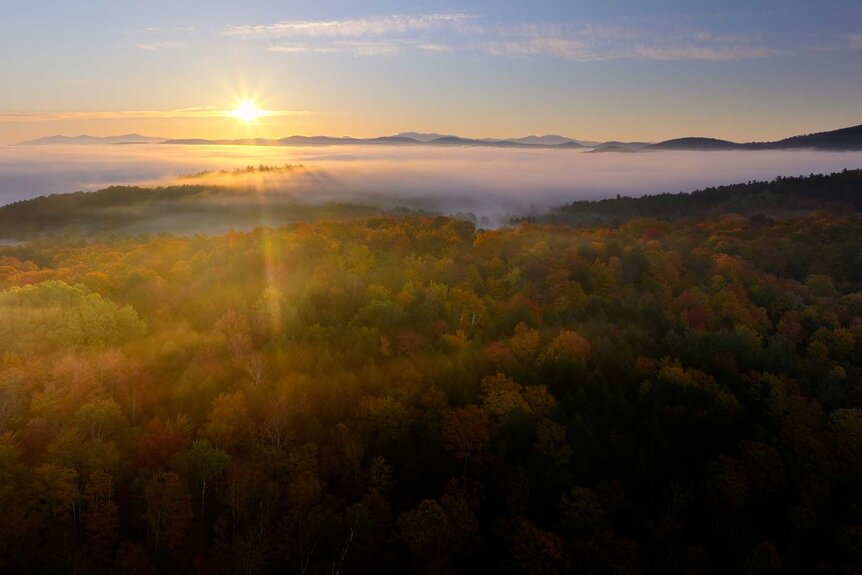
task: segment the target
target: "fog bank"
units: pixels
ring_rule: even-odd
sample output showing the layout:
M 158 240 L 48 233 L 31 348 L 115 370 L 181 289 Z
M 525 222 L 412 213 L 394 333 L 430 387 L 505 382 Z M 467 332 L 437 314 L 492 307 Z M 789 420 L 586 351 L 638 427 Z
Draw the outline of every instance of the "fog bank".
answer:
M 342 201 L 423 208 L 449 213 L 470 212 L 502 222 L 511 215 L 528 213 L 573 200 L 686 191 L 710 186 L 815 173 L 825 173 L 862 167 L 862 152 L 780 151 L 589 153 L 574 150 L 347 146 L 343 147 L 280 147 L 125 145 L 86 147 L 62 146 L 0 147 L 0 205 L 47 194 L 97 189 L 113 184 L 163 184 L 176 182 L 178 175 L 256 165 L 302 164 L 305 168 L 267 178 L 258 178 L 251 185 L 309 202 Z

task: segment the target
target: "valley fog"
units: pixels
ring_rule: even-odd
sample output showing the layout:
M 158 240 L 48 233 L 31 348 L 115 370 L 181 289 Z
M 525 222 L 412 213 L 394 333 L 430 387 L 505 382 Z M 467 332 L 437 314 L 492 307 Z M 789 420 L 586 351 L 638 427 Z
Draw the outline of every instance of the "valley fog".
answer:
M 498 222 L 511 216 L 533 213 L 573 200 L 644 194 L 687 192 L 703 187 L 815 173 L 828 173 L 862 166 L 862 152 L 776 151 L 592 153 L 571 150 L 527 149 L 340 146 L 328 147 L 280 147 L 121 145 L 117 146 L 0 146 L 0 205 L 49 194 L 96 190 L 113 184 L 156 185 L 199 182 L 177 179 L 182 175 L 262 164 L 267 165 L 302 164 L 304 168 L 272 177 L 230 182 L 309 202 L 339 201 L 426 209 L 446 213 L 471 212 Z

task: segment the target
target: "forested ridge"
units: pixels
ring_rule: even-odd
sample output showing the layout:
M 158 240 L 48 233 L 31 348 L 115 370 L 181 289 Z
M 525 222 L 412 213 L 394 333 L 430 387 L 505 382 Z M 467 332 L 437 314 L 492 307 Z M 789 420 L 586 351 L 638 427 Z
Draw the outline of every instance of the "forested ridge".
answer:
M 300 221 L 347 219 L 377 216 L 434 215 L 446 202 L 436 206 L 408 200 L 403 206 L 393 197 L 382 203 L 363 203 L 363 196 L 357 196 L 355 202 L 331 201 L 315 202 L 313 192 L 294 193 L 282 189 L 283 182 L 256 179 L 303 172 L 302 165 L 269 166 L 263 164 L 230 170 L 208 171 L 180 177 L 177 184 L 153 187 L 131 186 L 112 186 L 93 192 L 79 192 L 44 196 L 0 206 L 0 239 L 31 239 L 43 236 L 157 232 L 219 234 L 234 229 L 251 229 L 260 225 L 277 226 Z M 579 200 L 527 217 L 515 217 L 510 223 L 528 222 L 579 227 L 618 226 L 632 218 L 654 218 L 668 221 L 714 219 L 729 213 L 775 217 L 801 216 L 815 210 L 826 210 L 838 216 L 852 215 L 862 211 L 862 170 L 846 170 L 839 173 L 798 177 L 779 177 L 772 181 L 755 181 L 688 192 L 654 194 L 637 197 L 621 196 L 599 200 Z M 488 221 L 487 217 L 458 213 L 454 217 L 471 221 Z
M 470 223 L 442 217 L 379 218 L 308 223 L 213 237 L 154 236 L 50 239 L 0 249 L 0 569 L 4 573 L 401 573 L 405 572 L 596 573 L 853 573 L 862 566 L 862 222 L 821 211 L 788 220 L 730 215 L 707 221 L 630 220 L 616 228 L 575 229 L 531 224 L 480 232 Z
M 335 202 L 316 204 L 303 203 L 286 198 L 269 198 L 275 201 L 262 202 L 260 197 L 245 186 L 181 184 L 158 187 L 113 186 L 92 192 L 78 192 L 44 196 L 0 206 L 0 238 L 27 239 L 47 235 L 88 235 L 114 233 L 169 231 L 189 233 L 211 233 L 212 229 L 225 231 L 240 228 L 248 229 L 265 224 L 276 225 L 296 221 L 366 217 L 384 214 L 384 210 L 369 206 Z M 260 166 L 226 173 L 230 176 L 288 171 L 299 167 L 277 167 Z M 224 175 L 219 172 L 203 172 L 184 177 L 190 181 L 206 177 Z
M 654 194 L 639 197 L 619 196 L 607 199 L 574 201 L 551 211 L 547 214 L 528 220 L 565 225 L 592 226 L 606 224 L 619 224 L 631 218 L 644 217 L 666 220 L 716 218 L 727 213 L 749 215 L 764 214 L 776 216 L 802 215 L 816 209 L 824 209 L 842 216 L 862 211 L 862 170 L 845 170 L 840 173 L 794 177 L 779 177 L 771 181 L 758 181 L 706 188 L 692 192 Z

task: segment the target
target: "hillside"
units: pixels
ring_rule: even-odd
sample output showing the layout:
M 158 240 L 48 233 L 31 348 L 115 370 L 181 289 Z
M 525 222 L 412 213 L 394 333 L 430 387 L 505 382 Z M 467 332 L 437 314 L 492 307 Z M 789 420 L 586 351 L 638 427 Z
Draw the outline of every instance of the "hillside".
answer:
M 220 233 L 232 229 L 250 229 L 258 225 L 283 225 L 291 222 L 413 213 L 403 207 L 394 212 L 389 209 L 346 203 L 326 203 L 318 205 L 275 193 L 262 202 L 259 197 L 247 193 L 248 177 L 281 176 L 303 170 L 302 166 L 251 166 L 239 169 L 203 172 L 180 177 L 178 185 L 151 188 L 135 186 L 114 186 L 93 192 L 80 192 L 39 197 L 0 207 L 0 239 L 24 239 L 40 235 L 73 231 L 77 233 L 136 232 Z M 727 213 L 784 217 L 825 209 L 838 215 L 862 212 L 862 169 L 828 175 L 782 178 L 769 182 L 755 182 L 710 188 L 693 192 L 616 198 L 592 201 L 576 201 L 524 220 L 570 226 L 618 224 L 632 218 L 646 217 L 666 220 L 716 218 Z
M 765 146 L 775 149 L 812 148 L 829 149 L 862 149 L 862 125 L 851 127 L 833 131 L 797 136 L 789 138 L 770 144 Z
M 88 235 L 113 232 L 122 233 L 144 233 L 167 232 L 190 234 L 203 233 L 218 234 L 234 229 L 251 229 L 260 225 L 283 225 L 290 222 L 365 217 L 387 213 L 379 208 L 342 203 L 309 204 L 288 199 L 263 203 L 256 197 L 250 197 L 241 189 L 216 185 L 200 185 L 193 182 L 213 176 L 236 176 L 236 171 L 224 172 L 205 172 L 185 177 L 191 184 L 150 188 L 135 186 L 114 186 L 93 192 L 79 192 L 39 197 L 0 207 L 0 239 L 25 239 L 43 235 L 71 233 Z
M 862 125 L 837 130 L 797 136 L 771 142 L 762 142 L 740 143 L 710 138 L 694 137 L 680 138 L 666 141 L 651 145 L 644 149 L 657 150 L 775 150 L 815 149 L 839 151 L 862 150 Z
M 780 177 L 770 182 L 754 182 L 709 188 L 688 193 L 670 193 L 637 197 L 619 197 L 611 199 L 576 201 L 557 208 L 546 215 L 532 220 L 565 225 L 590 226 L 599 223 L 620 223 L 632 218 L 653 218 L 666 220 L 714 218 L 727 213 L 746 215 L 766 214 L 775 218 L 818 210 L 828 210 L 836 213 L 849 214 L 862 211 L 862 170 L 846 170 L 832 175 L 812 175 L 804 177 Z
M 657 150 L 725 150 L 740 149 L 742 146 L 733 142 L 711 138 L 693 137 L 687 137 L 665 141 L 647 146 L 646 149 Z

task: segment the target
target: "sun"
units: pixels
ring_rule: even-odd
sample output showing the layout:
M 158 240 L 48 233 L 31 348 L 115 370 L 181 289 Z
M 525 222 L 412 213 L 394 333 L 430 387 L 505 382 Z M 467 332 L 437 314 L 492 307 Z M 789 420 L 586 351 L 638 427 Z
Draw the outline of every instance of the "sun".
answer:
M 262 117 L 269 115 L 267 111 L 259 108 L 255 102 L 250 100 L 246 100 L 238 103 L 236 109 L 231 112 L 232 116 L 242 121 L 250 123 L 258 120 Z

